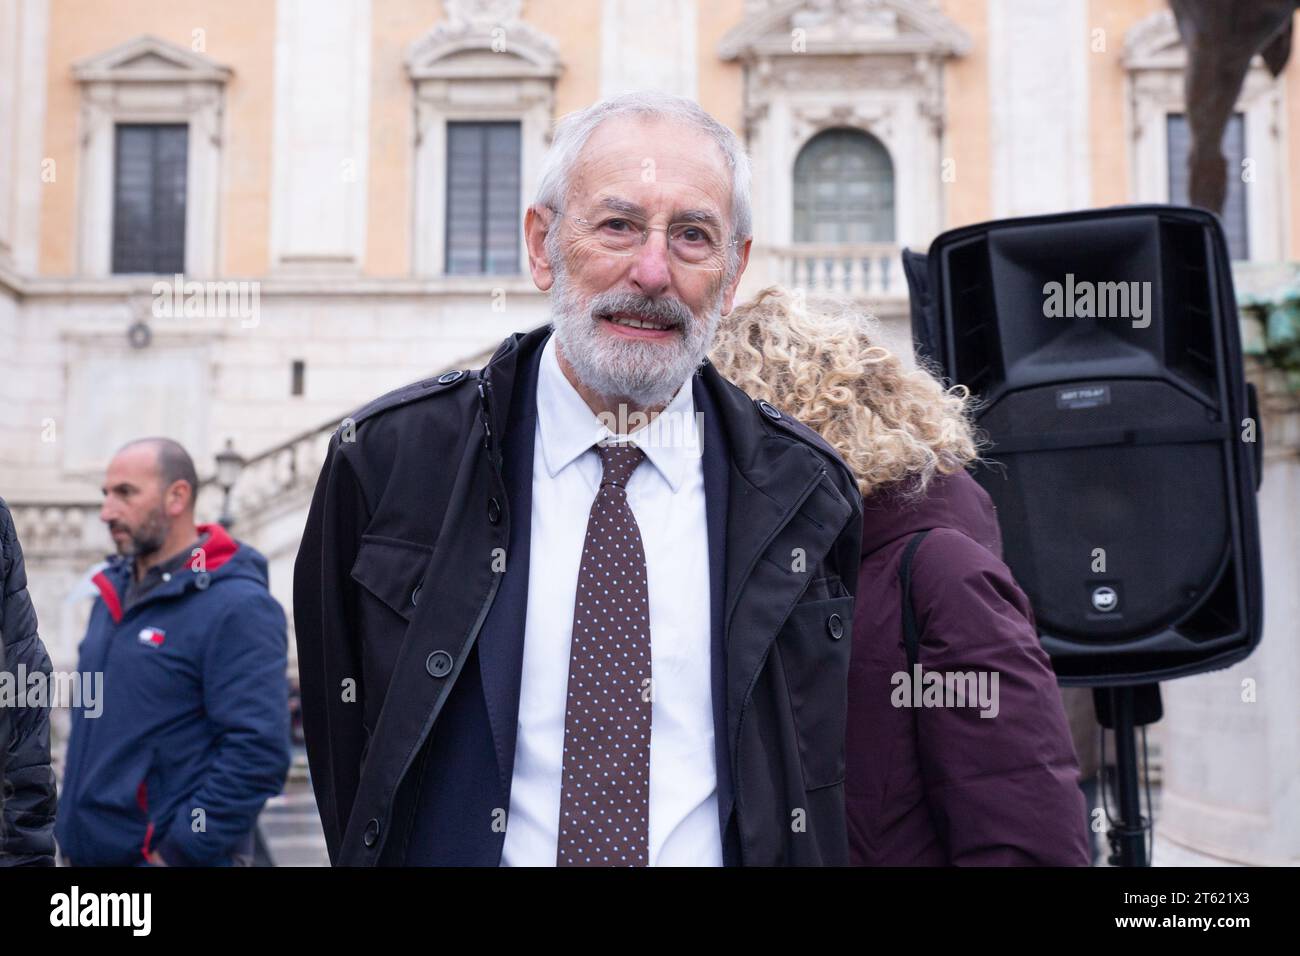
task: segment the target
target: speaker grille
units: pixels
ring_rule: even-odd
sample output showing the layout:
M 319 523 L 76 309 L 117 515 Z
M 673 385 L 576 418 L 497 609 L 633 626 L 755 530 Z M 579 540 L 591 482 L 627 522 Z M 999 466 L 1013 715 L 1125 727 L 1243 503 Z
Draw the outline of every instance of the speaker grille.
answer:
M 1105 643 L 1129 640 L 1172 626 L 1209 596 L 1223 570 L 1230 543 L 1229 490 L 1223 438 L 1169 441 L 1169 437 L 1224 435 L 1205 406 L 1166 382 L 1138 380 L 1093 381 L 1030 388 L 1009 394 L 982 415 L 979 422 L 995 445 L 986 456 L 1005 465 L 1005 470 L 983 470 L 978 477 L 998 508 L 1006 558 L 1034 605 L 1041 631 L 1084 642 Z

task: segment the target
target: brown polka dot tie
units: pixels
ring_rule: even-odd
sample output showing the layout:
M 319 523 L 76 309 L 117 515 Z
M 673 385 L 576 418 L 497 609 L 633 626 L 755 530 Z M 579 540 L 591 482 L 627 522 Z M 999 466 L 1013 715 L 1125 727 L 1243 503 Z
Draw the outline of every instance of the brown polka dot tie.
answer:
M 651 651 L 645 557 L 640 532 L 626 497 L 625 484 L 646 455 L 640 448 L 628 445 L 596 445 L 602 464 L 602 481 L 591 508 L 579 571 L 571 646 L 564 734 L 563 775 L 556 863 L 561 866 L 631 866 L 648 864 L 649 764 L 651 733 Z

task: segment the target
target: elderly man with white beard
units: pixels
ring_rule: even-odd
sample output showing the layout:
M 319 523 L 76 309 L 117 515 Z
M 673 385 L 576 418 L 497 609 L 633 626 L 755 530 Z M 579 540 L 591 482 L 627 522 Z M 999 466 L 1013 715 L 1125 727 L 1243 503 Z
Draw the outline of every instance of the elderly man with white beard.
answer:
M 848 469 L 812 431 L 725 381 L 705 358 L 721 317 L 729 312 L 752 245 L 748 159 L 733 133 L 687 98 L 638 91 L 602 101 L 560 121 L 523 223 L 532 278 L 552 298 L 550 325 L 506 340 L 483 370 L 453 371 L 384 396 L 354 415 L 330 442 L 295 568 L 295 616 L 308 754 L 331 860 L 338 865 L 839 865 L 847 862 L 843 783 L 848 653 L 860 535 L 860 499 Z

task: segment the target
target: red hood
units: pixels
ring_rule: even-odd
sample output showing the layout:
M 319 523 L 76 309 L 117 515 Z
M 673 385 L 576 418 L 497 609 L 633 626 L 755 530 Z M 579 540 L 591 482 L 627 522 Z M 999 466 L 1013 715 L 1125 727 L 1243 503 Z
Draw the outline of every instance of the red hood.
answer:
M 225 565 L 239 550 L 239 545 L 219 523 L 196 525 L 196 539 L 206 533 L 210 535 L 203 547 L 202 555 L 194 555 L 189 562 L 189 570 L 195 571 L 201 557 L 205 563 L 203 570 L 210 573 Z M 92 582 L 100 593 L 114 621 L 120 621 L 122 617 L 122 601 L 112 579 L 106 571 L 101 570 L 92 577 Z M 259 556 L 254 556 L 250 551 L 249 558 L 255 564 L 260 563 L 261 580 L 265 583 L 265 561 Z M 128 569 L 130 565 L 129 559 L 121 566 Z M 123 572 L 129 575 L 130 570 Z
M 896 493 L 877 493 L 863 500 L 863 518 L 862 556 L 869 555 L 891 541 L 914 532 L 930 528 L 950 528 L 961 531 L 1000 558 L 1002 553 L 1000 529 L 997 521 L 996 510 L 988 494 L 965 470 L 952 475 L 939 476 L 931 481 L 924 496 L 914 502 L 904 504 Z
M 203 548 L 207 571 L 211 572 L 227 562 L 236 552 L 238 545 L 222 525 L 217 523 L 196 525 L 196 536 L 200 537 L 205 533 L 211 535 Z M 191 560 L 190 570 L 194 570 L 194 563 L 198 561 L 198 555 Z

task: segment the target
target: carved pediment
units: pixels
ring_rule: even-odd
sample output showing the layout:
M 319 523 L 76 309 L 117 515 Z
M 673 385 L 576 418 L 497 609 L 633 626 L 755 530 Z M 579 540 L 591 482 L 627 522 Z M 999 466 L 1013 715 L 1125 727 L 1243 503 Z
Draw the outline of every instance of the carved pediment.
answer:
M 1186 54 L 1173 13 L 1167 8 L 1142 19 L 1126 32 L 1122 60 L 1126 69 L 1156 69 L 1183 70 L 1186 64 Z
M 971 47 L 970 35 L 925 0 L 758 0 L 749 7 L 744 22 L 730 31 L 719 44 L 718 53 L 724 61 L 745 57 L 786 55 L 901 54 L 921 53 L 942 56 L 964 55 Z
M 81 82 L 211 82 L 224 84 L 231 76 L 232 70 L 202 54 L 150 35 L 142 35 L 107 51 L 81 60 L 73 65 L 74 76 Z
M 445 6 L 449 19 L 439 24 L 412 45 L 407 56 L 408 71 L 413 80 L 478 78 L 509 79 L 528 77 L 556 78 L 562 69 L 555 40 L 519 18 L 522 6 L 521 0 L 446 0 Z

